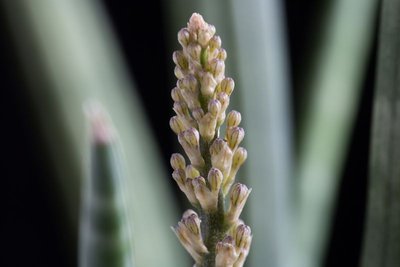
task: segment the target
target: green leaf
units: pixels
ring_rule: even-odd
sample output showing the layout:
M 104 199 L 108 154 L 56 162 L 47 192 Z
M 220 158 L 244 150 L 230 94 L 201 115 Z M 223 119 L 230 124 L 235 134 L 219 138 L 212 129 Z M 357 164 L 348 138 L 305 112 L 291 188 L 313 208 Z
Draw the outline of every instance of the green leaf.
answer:
M 141 249 L 134 260 L 138 266 L 184 266 L 187 262 L 178 242 L 169 228 L 175 221 L 178 216 L 167 182 L 169 178 L 161 167 L 161 162 L 144 116 L 144 112 L 134 91 L 134 87 L 127 73 L 116 43 L 107 17 L 99 1 L 34 1 L 24 0 L 3 2 L 7 16 L 27 78 L 30 100 L 34 108 L 34 117 L 40 124 L 41 133 L 47 142 L 43 152 L 48 154 L 51 161 L 48 165 L 56 170 L 57 181 L 50 181 L 62 196 L 64 206 L 60 209 L 69 228 L 64 235 L 74 237 L 77 231 L 80 184 L 83 179 L 84 146 L 85 126 L 82 114 L 82 103 L 89 99 L 97 99 L 109 112 L 118 131 L 123 148 L 127 180 L 127 186 L 123 189 L 127 199 L 128 219 L 134 226 L 133 246 Z M 71 250 L 76 251 L 76 242 L 70 241 Z
M 89 175 L 84 183 L 83 190 L 81 210 L 80 229 L 79 266 L 84 267 L 105 267 L 109 266 L 118 267 L 133 267 L 133 251 L 130 238 L 130 228 L 132 225 L 128 225 L 126 210 L 126 200 L 122 189 L 126 186 L 126 178 L 114 139 L 101 142 L 91 140 L 90 165 Z
M 399 116 L 400 104 L 400 75 L 399 71 L 400 61 L 400 37 L 399 33 L 400 19 L 400 2 L 396 0 L 384 0 L 382 4 L 378 42 L 379 46 L 377 64 L 376 89 L 373 106 L 373 125 L 372 129 L 369 179 L 367 219 L 361 267 L 385 267 L 400 266 L 400 147 L 400 120 Z
M 378 0 L 340 0 L 331 2 L 326 13 L 320 40 L 313 57 L 308 60 L 312 63 L 307 75 L 308 79 L 305 85 L 308 92 L 308 99 L 301 108 L 304 110 L 300 123 L 300 141 L 296 173 L 298 181 L 298 225 L 300 260 L 297 266 L 312 267 L 320 266 L 324 255 L 330 228 L 337 189 L 355 114 L 357 110 L 361 87 L 372 42 L 377 4 Z
M 232 1 L 232 24 L 235 40 L 236 53 L 230 56 L 236 58 L 237 75 L 235 78 L 240 96 L 239 101 L 242 108 L 243 124 L 246 131 L 245 145 L 249 152 L 249 158 L 245 165 L 246 182 L 253 190 L 248 202 L 249 214 L 248 224 L 252 227 L 254 235 L 249 261 L 252 266 L 295 266 L 295 252 L 294 248 L 291 194 L 292 190 L 292 127 L 289 88 L 290 84 L 284 22 L 283 18 L 284 10 L 280 1 Z

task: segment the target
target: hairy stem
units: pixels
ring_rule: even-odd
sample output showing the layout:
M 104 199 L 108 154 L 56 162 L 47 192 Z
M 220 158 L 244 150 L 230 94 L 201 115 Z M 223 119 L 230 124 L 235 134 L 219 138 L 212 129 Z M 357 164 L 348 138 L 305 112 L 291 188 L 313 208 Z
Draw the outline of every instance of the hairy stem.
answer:
M 206 212 L 201 209 L 199 210 L 200 218 L 202 222 L 201 227 L 204 243 L 207 248 L 209 253 L 205 255 L 204 260 L 202 263 L 201 267 L 215 267 L 216 247 L 217 242 L 223 239 L 227 231 L 227 227 L 225 227 L 224 216 L 224 198 L 222 193 L 220 190 L 218 197 L 218 206 L 216 211 L 212 212 Z M 209 150 L 210 145 L 214 140 L 214 139 L 209 143 L 203 141 L 205 140 L 201 140 L 200 147 L 205 163 L 204 167 L 201 171 L 201 176 L 207 177 L 208 173 L 212 167 L 211 160 L 211 156 Z

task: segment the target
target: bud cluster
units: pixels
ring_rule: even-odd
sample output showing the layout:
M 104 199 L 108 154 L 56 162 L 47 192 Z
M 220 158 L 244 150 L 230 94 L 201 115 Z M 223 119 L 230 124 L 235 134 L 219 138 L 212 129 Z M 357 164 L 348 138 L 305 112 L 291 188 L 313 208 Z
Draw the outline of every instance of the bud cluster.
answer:
M 239 125 L 241 121 L 241 114 L 236 111 L 226 112 L 234 86 L 233 78 L 225 77 L 225 66 L 226 52 L 221 46 L 221 38 L 215 34 L 215 27 L 205 22 L 200 14 L 193 13 L 186 28 L 181 29 L 178 34 L 178 40 L 183 49 L 173 53 L 173 60 L 176 65 L 175 74 L 178 80 L 176 86 L 171 92 L 171 96 L 174 101 L 173 110 L 177 114 L 170 119 L 170 126 L 177 135 L 179 141 L 189 160 L 188 164 L 180 153 L 175 153 L 171 156 L 172 176 L 191 204 L 199 210 L 200 218 L 192 209 L 185 212 L 181 221 L 173 229 L 182 244 L 196 262 L 196 266 L 242 266 L 248 253 L 251 241 L 251 233 L 250 228 L 242 223 L 239 218 L 251 190 L 242 184 L 234 183 L 237 172 L 247 157 L 247 150 L 239 146 L 243 139 L 245 134 L 244 130 Z M 226 119 L 226 130 L 224 138 L 219 137 L 220 127 Z M 226 211 L 224 203 L 225 197 L 231 201 L 229 207 Z M 215 240 L 209 233 L 215 233 L 221 239 Z M 201 219 L 208 224 L 200 227 Z M 207 229 L 203 235 L 200 229 Z M 219 220 L 210 220 L 211 217 Z

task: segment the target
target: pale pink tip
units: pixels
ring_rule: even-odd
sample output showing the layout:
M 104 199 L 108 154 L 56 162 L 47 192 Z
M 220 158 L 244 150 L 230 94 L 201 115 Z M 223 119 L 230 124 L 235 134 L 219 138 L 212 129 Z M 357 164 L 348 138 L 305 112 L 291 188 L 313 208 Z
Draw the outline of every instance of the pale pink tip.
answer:
M 190 31 L 196 31 L 200 29 L 205 29 L 207 28 L 207 24 L 206 23 L 201 15 L 197 13 L 193 13 L 190 19 L 189 20 L 188 27 Z
M 90 130 L 91 138 L 92 142 L 96 143 L 107 144 L 111 142 L 115 139 L 115 135 L 116 135 L 114 127 L 112 125 L 111 120 L 107 112 L 100 103 L 96 102 L 91 102 L 84 105 L 84 110 L 90 124 Z

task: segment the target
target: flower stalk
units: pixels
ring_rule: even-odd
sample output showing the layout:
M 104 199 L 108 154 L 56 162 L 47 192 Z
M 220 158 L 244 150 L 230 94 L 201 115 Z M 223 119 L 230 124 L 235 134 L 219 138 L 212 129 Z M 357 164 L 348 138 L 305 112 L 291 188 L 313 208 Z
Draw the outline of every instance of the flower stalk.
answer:
M 221 46 L 221 39 L 216 34 L 215 26 L 206 23 L 201 15 L 194 13 L 191 17 L 186 28 L 181 29 L 178 33 L 178 40 L 183 49 L 173 53 L 173 60 L 176 65 L 174 73 L 178 80 L 176 87 L 172 89 L 171 96 L 174 101 L 173 109 L 177 115 L 171 118 L 170 124 L 189 160 L 188 164 L 181 154 L 175 153 L 171 156 L 172 176 L 182 191 L 197 211 L 189 210 L 184 213 L 181 220 L 173 230 L 184 247 L 195 261 L 195 267 L 242 267 L 249 252 L 252 237 L 250 227 L 245 225 L 239 218 L 251 190 L 241 183 L 234 183 L 237 172 L 247 157 L 247 151 L 240 146 L 245 134 L 243 128 L 239 127 L 241 116 L 239 112 L 233 111 L 226 114 L 229 104 L 230 96 L 235 88 L 233 79 L 225 76 L 225 60 L 228 54 Z M 220 138 L 220 126 L 227 120 L 225 136 Z M 226 208 L 225 202 L 226 198 L 229 203 Z

